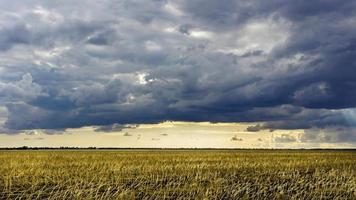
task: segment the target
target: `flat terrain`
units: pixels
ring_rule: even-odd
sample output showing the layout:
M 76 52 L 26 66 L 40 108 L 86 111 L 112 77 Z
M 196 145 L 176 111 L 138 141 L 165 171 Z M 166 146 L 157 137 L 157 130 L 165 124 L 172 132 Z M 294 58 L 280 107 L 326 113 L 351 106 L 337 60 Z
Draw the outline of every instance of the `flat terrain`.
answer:
M 154 199 L 356 199 L 356 151 L 317 151 L 275 150 L 235 150 L 231 151 L 208 150 L 180 151 L 176 150 L 148 151 L 141 150 L 137 151 L 97 151 L 93 150 L 71 151 L 36 151 L 0 151 L 0 199 Z

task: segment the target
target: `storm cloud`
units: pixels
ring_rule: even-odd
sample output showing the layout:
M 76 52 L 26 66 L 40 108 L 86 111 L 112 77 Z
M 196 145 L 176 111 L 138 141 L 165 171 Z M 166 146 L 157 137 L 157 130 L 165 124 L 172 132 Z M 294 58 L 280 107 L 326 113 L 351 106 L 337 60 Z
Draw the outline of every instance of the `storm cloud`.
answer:
M 94 131 L 99 132 L 120 132 L 124 129 L 134 129 L 138 127 L 138 125 L 124 124 L 125 125 L 119 124 L 115 124 L 117 123 L 109 125 L 108 125 L 96 127 L 94 130 Z
M 251 127 L 250 132 L 262 129 L 297 129 L 324 128 L 329 126 L 356 127 L 356 2 L 345 0 L 284 1 L 280 0 L 265 1 L 214 0 L 180 0 L 176 1 L 160 0 L 145 1 L 141 0 L 125 1 L 64 1 L 60 3 L 33 0 L 24 2 L 18 1 L 0 1 L 0 107 L 6 108 L 5 123 L 0 129 L 13 133 L 23 129 L 61 129 L 88 126 L 101 126 L 100 131 L 122 130 L 120 126 L 115 127 L 111 124 L 129 124 L 152 123 L 168 120 L 224 122 L 259 122 L 261 126 Z

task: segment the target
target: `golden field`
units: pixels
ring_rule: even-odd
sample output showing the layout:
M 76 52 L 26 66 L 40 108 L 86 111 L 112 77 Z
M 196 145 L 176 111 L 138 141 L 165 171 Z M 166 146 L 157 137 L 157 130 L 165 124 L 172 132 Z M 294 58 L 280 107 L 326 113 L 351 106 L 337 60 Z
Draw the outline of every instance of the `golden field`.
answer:
M 261 150 L 151 150 L 115 150 L 111 151 L 103 150 L 67 150 L 59 151 L 49 150 L 33 151 L 0 151 L 0 199 L 356 199 L 356 152 L 352 151 Z

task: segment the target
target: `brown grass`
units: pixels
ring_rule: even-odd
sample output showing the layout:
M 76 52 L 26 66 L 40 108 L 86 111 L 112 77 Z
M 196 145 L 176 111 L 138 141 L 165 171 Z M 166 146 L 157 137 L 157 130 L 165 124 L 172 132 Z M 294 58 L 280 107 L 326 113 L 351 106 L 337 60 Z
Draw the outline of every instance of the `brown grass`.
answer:
M 0 151 L 0 199 L 127 199 L 356 199 L 356 152 L 327 151 L 256 151 L 250 150 L 248 151 Z

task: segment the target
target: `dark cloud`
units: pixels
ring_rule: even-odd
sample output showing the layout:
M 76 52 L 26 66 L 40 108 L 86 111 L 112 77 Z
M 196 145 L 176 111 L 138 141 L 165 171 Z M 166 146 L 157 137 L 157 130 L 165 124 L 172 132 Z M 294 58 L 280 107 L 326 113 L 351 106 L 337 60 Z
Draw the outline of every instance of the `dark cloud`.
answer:
M 138 127 L 138 125 L 130 124 L 115 124 L 117 123 L 109 125 L 108 125 L 96 127 L 95 130 L 97 132 L 120 132 L 124 129 L 134 129 Z
M 42 129 L 41 132 L 45 134 L 52 135 L 62 134 L 66 133 L 66 129 Z
M 111 124 L 113 125 L 100 126 L 96 128 L 95 129 L 96 132 L 120 132 L 125 128 L 124 125 L 118 124 Z
M 263 129 L 263 128 L 264 127 L 259 124 L 256 125 L 247 127 L 246 130 L 246 131 L 251 132 L 257 132 Z
M 116 32 L 113 30 L 107 30 L 102 32 L 101 32 L 89 37 L 87 41 L 90 44 L 101 46 L 102 45 L 109 45 L 114 42 L 114 41 L 116 38 Z
M 242 138 L 238 138 L 236 135 L 232 137 L 231 140 L 232 141 L 243 141 L 243 139 Z
M 97 131 L 121 131 L 125 124 L 154 123 L 167 120 L 224 122 L 259 122 L 259 126 L 249 127 L 247 131 L 257 131 L 263 129 L 294 129 L 325 128 L 330 126 L 355 127 L 356 87 L 356 31 L 355 19 L 356 3 L 352 1 L 289 1 L 275 0 L 268 2 L 260 1 L 212 0 L 144 1 L 140 0 L 117 2 L 108 0 L 100 3 L 93 1 L 65 1 L 60 4 L 42 1 L 10 2 L 0 2 L 0 107 L 6 107 L 6 121 L 0 132 L 16 133 L 23 129 L 61 129 L 85 126 L 98 126 Z
M 178 30 L 180 31 L 178 32 L 182 32 L 181 33 L 189 35 L 190 34 L 192 29 L 193 29 L 194 26 L 190 24 L 183 24 L 181 25 L 180 25 Z
M 25 24 L 11 24 L 11 25 L 3 27 L 0 30 L 0 51 L 5 51 L 9 49 L 13 46 L 16 45 L 25 44 L 29 43 L 30 37 L 30 33 Z
M 126 132 L 122 135 L 125 136 L 133 136 L 127 132 Z
M 17 134 L 23 132 L 22 130 L 9 129 L 1 127 L 0 128 L 0 134 Z

